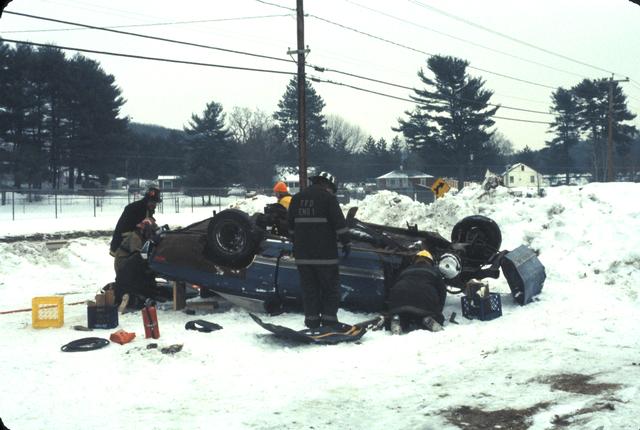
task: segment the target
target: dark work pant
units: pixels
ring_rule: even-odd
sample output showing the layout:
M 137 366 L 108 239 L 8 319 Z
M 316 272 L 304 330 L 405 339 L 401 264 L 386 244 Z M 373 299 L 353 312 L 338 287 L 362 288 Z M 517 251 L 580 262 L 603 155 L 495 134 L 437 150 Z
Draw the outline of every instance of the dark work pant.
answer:
M 316 319 L 321 316 L 323 321 L 331 322 L 337 320 L 337 312 L 340 300 L 339 293 L 339 270 L 338 265 L 297 265 L 303 296 L 303 301 L 305 317 L 309 319 Z

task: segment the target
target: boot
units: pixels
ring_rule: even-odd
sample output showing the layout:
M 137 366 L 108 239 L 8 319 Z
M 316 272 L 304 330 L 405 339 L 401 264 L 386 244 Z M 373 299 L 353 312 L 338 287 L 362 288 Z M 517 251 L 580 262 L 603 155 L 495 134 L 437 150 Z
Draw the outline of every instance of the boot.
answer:
M 304 322 L 305 326 L 310 329 L 316 329 L 320 327 L 320 317 L 318 316 L 306 316 Z
M 129 299 L 130 297 L 128 293 L 124 293 L 126 294 L 123 294 L 120 304 L 118 308 L 118 312 L 121 314 L 124 314 L 126 310 L 129 303 Z
M 400 318 L 398 314 L 394 314 L 391 319 L 390 326 L 390 330 L 393 335 L 398 335 L 402 334 L 402 328 Z
M 327 327 L 338 327 L 342 324 L 338 322 L 337 316 L 334 316 L 322 315 L 321 320 L 321 325 Z
M 438 332 L 442 330 L 443 330 L 443 326 L 436 321 L 436 320 L 431 317 L 428 316 L 428 317 L 423 318 L 422 323 L 425 329 L 432 332 Z

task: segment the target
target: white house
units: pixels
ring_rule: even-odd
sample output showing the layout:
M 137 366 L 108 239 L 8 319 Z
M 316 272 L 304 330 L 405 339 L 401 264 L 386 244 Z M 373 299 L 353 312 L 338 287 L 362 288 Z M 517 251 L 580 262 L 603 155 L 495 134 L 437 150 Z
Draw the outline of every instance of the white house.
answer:
M 181 183 L 181 176 L 171 175 L 164 175 L 162 176 L 158 176 L 157 181 L 160 189 L 171 189 L 178 188 Z
M 127 178 L 125 177 L 117 177 L 113 179 L 112 179 L 110 184 L 110 188 L 113 189 L 125 189 L 127 188 L 129 183 Z
M 502 175 L 503 185 L 508 188 L 523 187 L 539 187 L 543 186 L 543 178 L 541 174 L 530 167 L 522 163 L 516 163 L 508 168 Z
M 394 170 L 376 178 L 377 188 L 381 190 L 403 190 L 416 188 L 427 189 L 430 187 L 435 177 L 415 170 L 401 170 Z

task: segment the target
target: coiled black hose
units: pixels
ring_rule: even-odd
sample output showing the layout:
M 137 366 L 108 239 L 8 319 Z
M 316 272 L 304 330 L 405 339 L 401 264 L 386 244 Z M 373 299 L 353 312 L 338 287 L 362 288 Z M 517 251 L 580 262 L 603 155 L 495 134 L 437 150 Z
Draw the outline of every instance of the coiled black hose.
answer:
M 78 352 L 96 350 L 102 348 L 106 346 L 110 343 L 107 339 L 96 337 L 88 337 L 75 340 L 66 344 L 61 347 L 61 351 L 66 352 Z

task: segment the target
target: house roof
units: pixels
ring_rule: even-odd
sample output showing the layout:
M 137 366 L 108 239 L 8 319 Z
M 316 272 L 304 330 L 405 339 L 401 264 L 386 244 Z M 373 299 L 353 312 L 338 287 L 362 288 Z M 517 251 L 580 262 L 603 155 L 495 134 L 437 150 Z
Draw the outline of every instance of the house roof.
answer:
M 523 163 L 517 163 L 509 167 L 503 172 L 501 176 L 503 176 L 507 174 L 516 168 L 522 166 L 524 166 L 532 170 L 537 173 L 539 173 L 534 169 L 527 165 Z
M 433 176 L 418 171 L 412 170 L 394 170 L 376 178 L 377 179 L 390 179 L 411 178 L 433 178 Z

